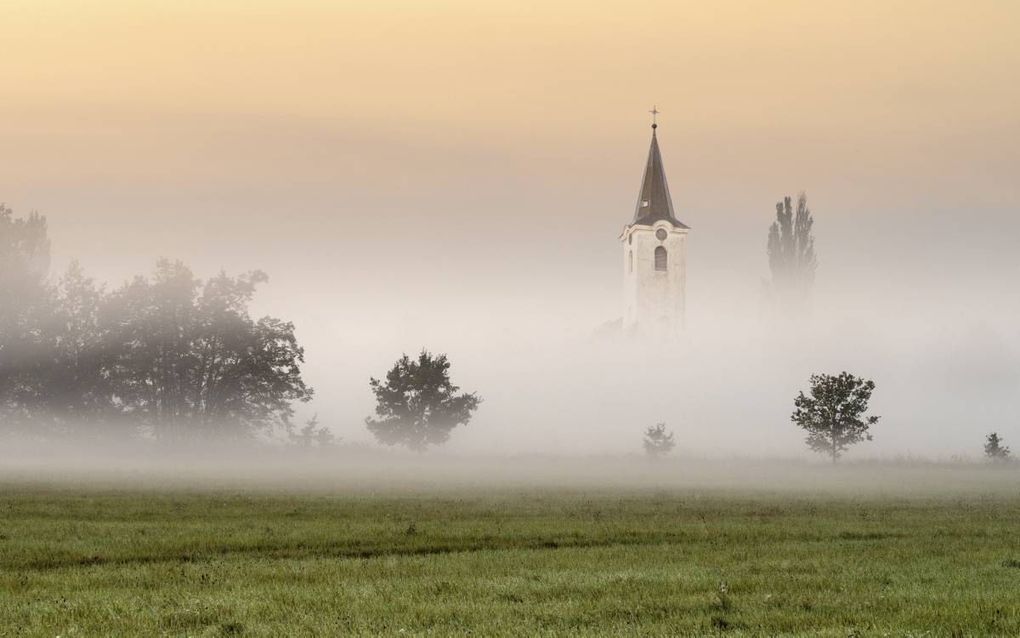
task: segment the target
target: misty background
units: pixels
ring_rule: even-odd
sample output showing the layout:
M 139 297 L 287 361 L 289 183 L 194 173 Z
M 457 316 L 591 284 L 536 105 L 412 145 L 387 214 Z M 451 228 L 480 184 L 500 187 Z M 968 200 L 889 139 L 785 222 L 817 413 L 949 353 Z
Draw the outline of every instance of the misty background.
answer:
M 812 372 L 848 370 L 875 380 L 876 438 L 847 457 L 978 454 L 985 433 L 997 429 L 1007 442 L 1020 440 L 1020 186 L 1019 8 L 1007 3 L 856 3 L 851 7 L 812 3 L 638 4 L 418 3 L 54 3 L 13 1 L 0 9 L 12 55 L 0 60 L 0 198 L 21 215 L 35 209 L 49 218 L 55 274 L 76 257 L 90 274 L 115 286 L 166 256 L 185 260 L 200 276 L 262 268 L 271 278 L 255 298 L 254 312 L 293 320 L 306 353 L 305 378 L 318 394 L 299 414 L 318 418 L 347 441 L 370 441 L 362 421 L 373 410 L 367 377 L 382 375 L 399 354 L 426 348 L 450 354 L 454 382 L 486 399 L 471 424 L 455 432 L 446 449 L 455 452 L 637 453 L 643 427 L 664 420 L 677 434 L 678 452 L 703 455 L 806 455 L 801 432 L 788 422 L 794 396 Z M 689 226 L 688 333 L 683 343 L 667 347 L 592 340 L 598 326 L 621 315 L 620 231 L 632 215 L 650 134 L 646 112 L 654 103 L 663 111 L 658 132 L 677 216 Z M 811 321 L 785 330 L 762 315 L 762 280 L 769 275 L 764 244 L 776 201 L 805 189 L 814 214 L 819 262 Z

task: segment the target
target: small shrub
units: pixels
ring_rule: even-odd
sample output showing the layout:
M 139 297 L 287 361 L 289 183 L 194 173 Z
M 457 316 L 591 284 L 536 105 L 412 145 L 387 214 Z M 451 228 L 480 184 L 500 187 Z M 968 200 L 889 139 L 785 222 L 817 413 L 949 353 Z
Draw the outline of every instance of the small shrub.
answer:
M 1001 438 L 995 431 L 987 435 L 984 447 L 985 455 L 990 461 L 999 463 L 1008 462 L 1012 460 L 1010 448 L 1004 445 Z
M 657 425 L 646 428 L 644 435 L 644 448 L 648 456 L 654 459 L 668 454 L 675 446 L 674 436 L 672 432 L 667 432 L 665 423 L 658 423 Z

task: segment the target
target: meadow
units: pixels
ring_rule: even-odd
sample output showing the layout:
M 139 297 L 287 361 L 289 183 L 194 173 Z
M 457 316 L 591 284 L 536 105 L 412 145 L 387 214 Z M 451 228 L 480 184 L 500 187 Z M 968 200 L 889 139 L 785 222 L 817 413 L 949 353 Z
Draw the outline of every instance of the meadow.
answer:
M 80 477 L 5 476 L 0 484 L 0 636 L 440 635 L 750 635 L 905 636 L 1020 635 L 1020 472 L 987 468 L 908 467 L 900 469 L 804 467 L 778 481 L 778 470 L 758 481 L 675 480 L 679 465 L 620 473 L 624 480 L 553 482 L 548 476 L 510 481 L 497 469 L 473 482 L 448 475 L 415 484 L 413 468 L 393 483 L 373 487 L 371 480 L 310 481 L 306 473 L 281 482 L 224 479 L 177 482 L 124 472 L 87 482 Z

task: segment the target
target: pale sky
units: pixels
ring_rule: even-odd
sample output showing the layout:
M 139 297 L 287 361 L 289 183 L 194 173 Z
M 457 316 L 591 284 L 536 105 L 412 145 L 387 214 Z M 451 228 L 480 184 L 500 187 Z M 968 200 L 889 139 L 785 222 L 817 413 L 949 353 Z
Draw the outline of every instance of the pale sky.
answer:
M 689 304 L 709 324 L 751 312 L 767 272 L 763 241 L 777 198 L 805 189 L 815 212 L 820 257 L 819 296 L 844 309 L 880 308 L 891 325 L 913 324 L 918 316 L 1009 326 L 1020 306 L 1020 3 L 1011 1 L 697 2 L 423 2 L 7 0 L 0 5 L 0 199 L 21 214 L 35 209 L 49 217 L 57 267 L 76 257 L 99 278 L 116 283 L 149 267 L 158 255 L 183 258 L 201 274 L 262 268 L 271 275 L 259 309 L 296 321 L 307 348 L 313 384 L 327 386 L 338 361 L 383 362 L 424 342 L 456 353 L 450 334 L 484 340 L 522 330 L 586 330 L 619 315 L 619 231 L 632 214 L 650 133 L 648 109 L 658 105 L 663 156 L 679 218 L 690 225 Z M 364 408 L 364 369 L 350 373 L 360 386 L 339 393 Z
M 934 204 L 1003 210 L 1017 207 L 1016 168 L 1020 163 L 1020 4 L 1013 2 L 480 2 L 85 1 L 8 0 L 0 8 L 6 54 L 0 57 L 0 198 L 17 210 L 38 209 L 52 218 L 56 237 L 75 224 L 61 252 L 89 254 L 79 243 L 109 236 L 156 241 L 156 247 L 176 253 L 187 225 L 202 219 L 211 226 L 201 240 L 215 244 L 222 234 L 246 231 L 263 252 L 266 238 L 283 239 L 274 215 L 285 215 L 300 234 L 327 226 L 331 233 L 361 234 L 396 216 L 415 235 L 449 224 L 442 236 L 472 236 L 465 227 L 509 226 L 522 237 L 555 214 L 559 224 L 625 222 L 647 143 L 647 110 L 656 103 L 662 111 L 663 150 L 678 204 L 695 224 L 700 210 L 719 207 L 734 219 L 768 211 L 777 195 L 802 188 L 828 199 L 829 212 Z M 516 202 L 508 213 L 507 194 L 524 189 L 541 196 Z

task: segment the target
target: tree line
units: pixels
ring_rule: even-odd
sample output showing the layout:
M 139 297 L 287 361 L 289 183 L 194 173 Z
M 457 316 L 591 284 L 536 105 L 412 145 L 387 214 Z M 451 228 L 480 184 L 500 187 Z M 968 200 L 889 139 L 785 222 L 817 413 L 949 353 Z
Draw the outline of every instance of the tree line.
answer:
M 293 324 L 273 317 L 252 318 L 248 308 L 257 287 L 268 279 L 259 270 L 232 277 L 222 273 L 202 281 L 182 262 L 160 259 L 151 274 L 138 276 L 110 291 L 97 283 L 75 262 L 52 283 L 49 277 L 50 247 L 45 218 L 35 214 L 19 220 L 8 207 L 0 209 L 0 427 L 30 435 L 123 433 L 127 431 L 146 433 L 160 440 L 184 439 L 197 435 L 232 438 L 247 437 L 279 427 L 289 428 L 295 402 L 309 401 L 313 393 L 300 376 L 305 354 L 295 337 Z
M 304 351 L 297 341 L 293 323 L 272 317 L 253 318 L 248 308 L 258 286 L 268 280 L 259 270 L 232 277 L 222 272 L 207 280 L 198 279 L 183 262 L 160 259 L 150 274 L 137 276 L 112 290 L 94 282 L 75 261 L 52 283 L 50 277 L 50 246 L 46 219 L 36 214 L 17 219 L 9 208 L 0 205 L 0 429 L 43 437 L 58 434 L 138 434 L 173 442 L 199 437 L 236 439 L 282 431 L 298 446 L 323 448 L 336 440 L 314 417 L 299 429 L 292 422 L 295 403 L 310 402 L 314 392 L 302 379 Z M 376 399 L 375 413 L 364 424 L 380 443 L 420 451 L 446 442 L 454 428 L 468 424 L 483 399 L 475 392 L 464 392 L 451 381 L 449 358 L 422 350 L 417 357 L 401 356 L 382 379 L 370 378 L 369 385 Z M 872 438 L 871 429 L 880 417 L 867 414 L 875 383 L 844 372 L 812 375 L 809 391 L 796 396 L 791 421 L 806 432 L 806 445 L 836 462 L 851 446 Z M 768 234 L 774 287 L 801 298 L 809 290 L 815 265 L 811 213 L 802 194 L 794 214 L 789 197 L 777 206 L 777 221 Z M 644 450 L 655 459 L 669 454 L 676 445 L 674 434 L 662 422 L 644 431 Z M 989 460 L 1009 461 L 1012 454 L 997 433 L 987 435 L 984 451 Z
M 295 404 L 311 401 L 313 390 L 302 378 L 304 351 L 297 340 L 293 323 L 269 316 L 253 318 L 248 308 L 259 285 L 268 280 L 260 270 L 232 277 L 222 272 L 207 280 L 198 279 L 183 262 L 160 259 L 150 274 L 138 276 L 108 291 L 74 262 L 53 282 L 50 277 L 50 246 L 46 218 L 35 214 L 18 219 L 8 207 L 0 205 L 0 430 L 43 438 L 58 435 L 120 436 L 134 434 L 165 441 L 218 438 L 234 440 L 279 433 L 300 447 L 325 447 L 335 442 L 335 436 L 314 417 L 299 427 L 292 422 Z M 447 356 L 423 351 L 415 358 L 402 356 L 382 380 L 371 378 L 369 384 L 378 402 L 375 413 L 365 424 L 380 443 L 419 451 L 446 442 L 454 427 L 468 423 L 482 399 L 475 393 L 463 392 L 451 382 Z
M 298 430 L 292 422 L 294 404 L 310 401 L 314 393 L 300 375 L 305 353 L 295 337 L 294 324 L 272 317 L 252 318 L 248 307 L 259 285 L 268 280 L 259 270 L 232 277 L 224 272 L 206 280 L 198 279 L 183 262 L 160 259 L 150 274 L 137 276 L 113 290 L 99 284 L 74 261 L 53 283 L 50 276 L 50 246 L 46 219 L 36 213 L 17 219 L 10 208 L 0 205 L 0 429 L 29 435 L 135 433 L 169 441 L 201 437 L 245 438 L 282 429 L 299 446 L 327 445 L 334 439 L 314 418 Z M 383 380 L 369 379 L 377 404 L 375 416 L 366 419 L 366 425 L 379 442 L 419 450 L 444 443 L 454 427 L 468 423 L 481 400 L 475 393 L 462 393 L 451 383 L 447 357 L 423 351 L 416 359 L 402 356 Z M 774 295 L 785 302 L 808 295 L 814 271 L 812 217 L 802 194 L 794 214 L 789 197 L 777 206 L 777 220 L 770 229 L 768 248 Z M 673 442 L 662 440 L 659 444 L 667 452 Z

